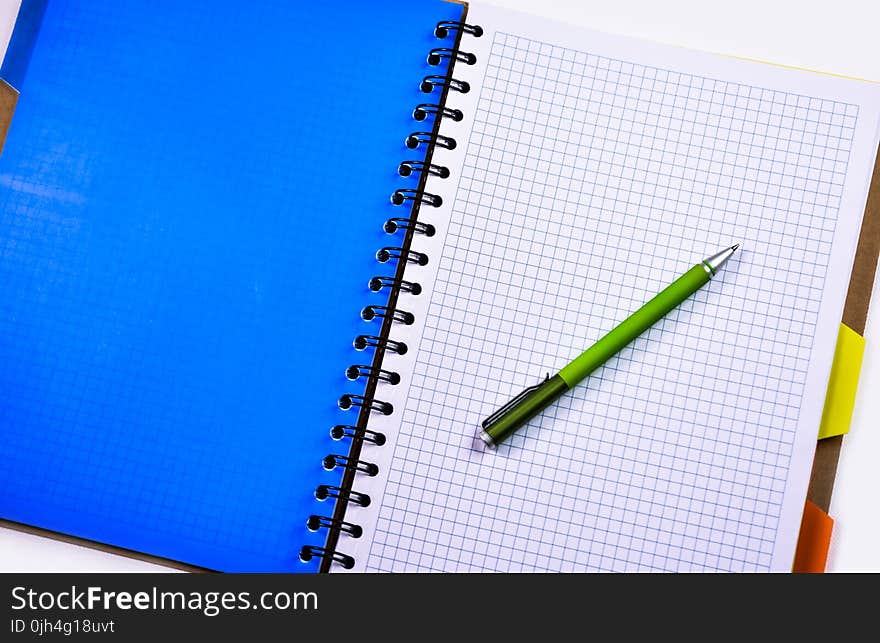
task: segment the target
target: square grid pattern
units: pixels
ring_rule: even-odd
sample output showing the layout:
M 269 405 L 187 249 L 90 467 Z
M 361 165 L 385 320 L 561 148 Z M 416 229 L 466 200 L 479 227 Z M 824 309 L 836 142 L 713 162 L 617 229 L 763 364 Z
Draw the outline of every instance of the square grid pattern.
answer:
M 693 570 L 764 570 L 769 569 L 856 120 L 856 106 L 644 66 L 500 33 L 495 36 L 437 278 L 367 567 L 370 571 Z M 480 421 L 522 389 L 553 373 L 700 259 L 736 242 L 743 248 L 714 280 L 493 453 L 484 451 L 474 438 Z

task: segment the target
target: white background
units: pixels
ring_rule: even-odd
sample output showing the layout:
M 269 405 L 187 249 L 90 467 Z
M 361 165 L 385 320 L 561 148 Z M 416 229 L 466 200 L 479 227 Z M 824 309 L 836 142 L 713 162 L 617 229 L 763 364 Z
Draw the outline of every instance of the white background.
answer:
M 606 31 L 697 49 L 880 81 L 880 1 L 867 0 L 667 0 L 496 0 L 492 3 Z M 876 490 L 880 488 L 880 433 L 876 420 L 880 413 L 880 318 L 875 305 L 869 315 L 866 333 L 868 342 L 850 435 L 845 438 L 830 512 L 836 521 L 828 565 L 830 571 L 880 571 L 880 517 L 876 510 Z M 165 568 L 128 558 L 6 529 L 0 528 L 0 571 L 151 571 Z M 4 51 L 20 0 L 0 0 L 0 52 Z M 873 301 L 880 301 L 880 279 L 875 285 Z

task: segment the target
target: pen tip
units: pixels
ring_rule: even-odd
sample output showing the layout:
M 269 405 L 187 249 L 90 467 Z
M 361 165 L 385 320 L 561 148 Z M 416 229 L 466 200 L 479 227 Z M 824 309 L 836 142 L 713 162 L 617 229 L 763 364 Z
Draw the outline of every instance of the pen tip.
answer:
M 731 247 L 731 250 L 735 251 L 739 248 L 740 244 L 738 243 Z

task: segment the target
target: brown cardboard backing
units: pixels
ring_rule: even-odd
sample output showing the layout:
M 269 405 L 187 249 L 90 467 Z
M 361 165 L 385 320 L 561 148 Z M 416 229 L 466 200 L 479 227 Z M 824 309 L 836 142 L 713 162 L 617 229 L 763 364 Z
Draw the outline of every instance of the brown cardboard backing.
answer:
M 868 198 L 842 319 L 845 324 L 863 336 L 880 250 L 880 152 L 878 152 Z M 829 509 L 839 456 L 844 436 L 838 436 L 819 441 L 817 446 L 807 498 L 827 513 Z
M 207 569 L 152 555 L 94 541 L 87 540 L 66 534 L 3 519 L 0 519 L 0 528 L 5 528 L 53 540 L 129 558 L 182 571 L 196 573 L 204 573 L 213 571 Z
M 842 321 L 860 334 L 864 334 L 865 326 L 880 249 L 880 153 L 878 153 L 856 254 Z M 807 498 L 828 513 L 843 436 L 818 441 Z M 49 537 L 114 553 L 190 571 L 206 571 L 191 566 L 68 536 L 0 519 L 1 526 Z M 5 82 L 0 79 L 0 154 L 3 147 L 18 97 L 18 92 Z
M 18 97 L 18 92 L 7 83 L 0 78 L 0 154 L 2 151 L 3 147 Z

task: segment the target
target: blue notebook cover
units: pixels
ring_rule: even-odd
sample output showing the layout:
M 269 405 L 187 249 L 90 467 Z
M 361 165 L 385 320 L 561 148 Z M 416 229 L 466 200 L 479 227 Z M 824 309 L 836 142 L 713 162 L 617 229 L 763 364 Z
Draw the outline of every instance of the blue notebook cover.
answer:
M 348 451 L 329 437 L 330 427 L 353 419 L 335 405 L 340 394 L 362 392 L 363 385 L 344 378 L 345 367 L 365 360 L 352 346 L 352 337 L 369 329 L 358 313 L 366 303 L 384 303 L 366 287 L 377 267 L 373 253 L 389 242 L 381 223 L 401 213 L 388 200 L 394 188 L 415 187 L 417 176 L 403 179 L 395 172 L 401 159 L 414 157 L 403 141 L 414 128 L 411 109 L 425 99 L 418 86 L 422 76 L 438 71 L 425 63 L 437 21 L 459 19 L 462 7 L 439 0 L 292 2 L 218 0 L 155 4 L 146 0 L 25 0 L 1 74 L 22 92 L 0 162 L 0 518 L 222 571 L 317 571 L 318 561 L 300 562 L 302 544 L 323 545 L 326 532 L 306 529 L 309 514 L 332 515 L 332 501 L 316 501 L 315 486 L 340 482 L 341 472 L 322 469 L 323 455 Z

